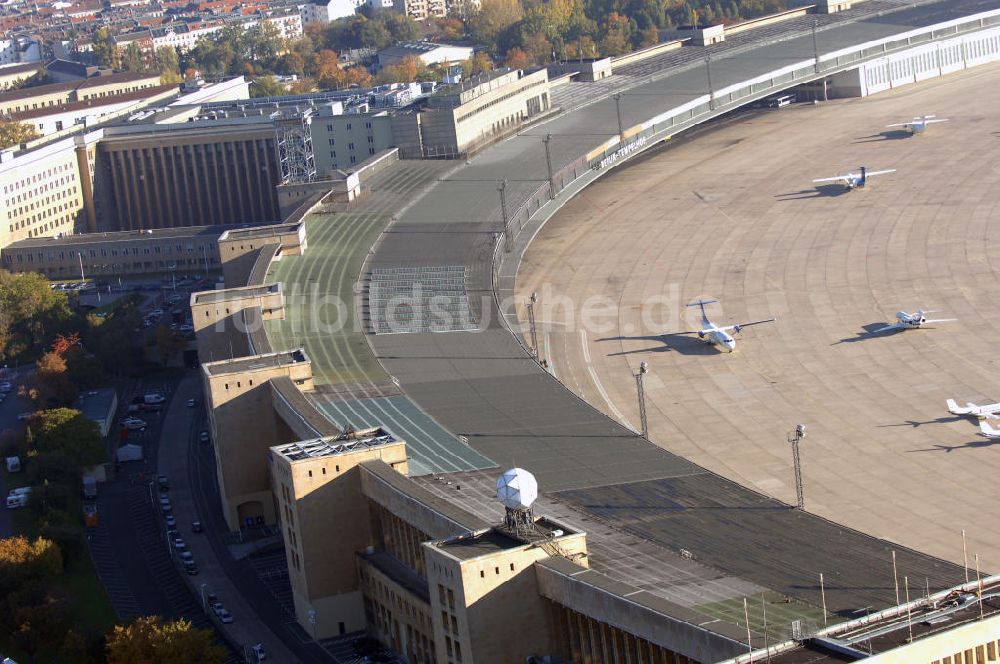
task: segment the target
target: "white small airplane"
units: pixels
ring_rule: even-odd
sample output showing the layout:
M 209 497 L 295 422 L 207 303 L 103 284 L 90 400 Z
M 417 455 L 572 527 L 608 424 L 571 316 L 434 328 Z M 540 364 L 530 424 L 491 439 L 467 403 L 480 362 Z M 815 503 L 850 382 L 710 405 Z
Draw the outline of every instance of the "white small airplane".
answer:
M 848 191 L 864 188 L 866 186 L 868 178 L 878 175 L 893 173 L 897 169 L 891 169 L 875 171 L 870 171 L 866 166 L 859 166 L 859 173 L 849 173 L 828 178 L 814 179 L 813 183 L 830 182 L 842 182 Z
M 1000 430 L 997 429 L 988 424 L 986 420 L 980 420 L 980 427 L 982 435 L 987 438 L 994 439 L 1000 438 Z
M 929 324 L 944 322 L 951 322 L 958 319 L 927 319 L 925 314 L 934 312 L 929 311 L 919 310 L 913 314 L 902 311 L 896 313 L 897 322 L 878 329 L 873 331 L 873 334 L 894 330 L 916 329 Z
M 946 402 L 949 412 L 958 416 L 970 415 L 979 418 L 1000 419 L 997 414 L 1000 413 L 1000 403 L 988 404 L 980 406 L 969 402 L 963 407 L 958 405 L 954 399 L 947 399 Z
M 699 300 L 686 306 L 699 306 L 701 310 L 701 323 L 704 328 L 696 332 L 698 338 L 709 344 L 717 347 L 724 352 L 731 352 L 735 350 L 736 342 L 733 336 L 729 334 L 730 330 L 738 334 L 745 327 L 762 323 L 773 322 L 774 318 L 720 327 L 710 321 L 705 310 L 705 305 L 718 302 L 716 300 Z
M 911 134 L 923 133 L 926 129 L 927 125 L 934 123 L 946 122 L 948 119 L 939 119 L 934 115 L 922 115 L 924 116 L 914 117 L 911 122 L 889 124 L 885 127 L 903 127 Z

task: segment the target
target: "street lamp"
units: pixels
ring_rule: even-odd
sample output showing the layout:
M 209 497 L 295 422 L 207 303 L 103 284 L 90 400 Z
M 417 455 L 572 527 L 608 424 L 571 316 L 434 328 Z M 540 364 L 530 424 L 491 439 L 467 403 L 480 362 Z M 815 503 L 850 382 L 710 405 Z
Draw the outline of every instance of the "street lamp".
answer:
M 805 425 L 799 424 L 795 429 L 788 437 L 788 442 L 792 445 L 793 459 L 793 463 L 797 501 L 797 506 L 800 510 L 804 509 L 804 497 L 799 448 L 799 444 L 805 436 Z
M 508 216 L 506 196 L 506 188 L 508 184 L 507 179 L 503 179 L 498 187 L 500 197 L 502 220 L 502 230 L 504 241 L 504 251 L 508 253 L 511 249 L 511 241 L 508 229 Z
M 539 355 L 538 348 L 536 327 L 534 313 L 534 306 L 537 301 L 537 292 L 532 292 L 527 305 L 527 312 L 529 321 L 531 342 L 531 351 L 534 358 L 537 362 Z
M 555 195 L 554 179 L 552 163 L 550 151 L 550 142 L 553 134 L 549 133 L 543 139 L 544 144 L 548 176 L 549 184 L 549 196 L 550 200 L 554 199 Z
M 649 371 L 649 364 L 643 360 L 640 364 L 638 373 L 635 376 L 636 380 L 641 428 L 641 436 L 648 439 L 648 427 L 644 393 L 643 377 Z
M 203 607 L 203 610 L 207 613 L 208 610 L 207 605 L 207 595 L 206 593 L 207 583 L 201 583 L 200 586 L 200 590 Z
M 620 105 L 620 102 L 622 95 L 621 93 L 616 93 L 613 95 L 616 105 L 616 109 L 619 132 L 619 138 L 620 146 L 624 144 L 624 132 L 623 123 Z

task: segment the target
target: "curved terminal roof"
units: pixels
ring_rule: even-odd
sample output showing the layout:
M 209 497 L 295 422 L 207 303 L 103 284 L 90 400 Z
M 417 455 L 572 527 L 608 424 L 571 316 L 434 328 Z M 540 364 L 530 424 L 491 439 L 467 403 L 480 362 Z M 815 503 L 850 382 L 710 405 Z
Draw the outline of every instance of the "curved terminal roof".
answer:
M 358 417 L 357 426 L 384 424 L 411 444 L 413 437 L 398 421 L 372 422 L 365 418 L 407 417 L 384 399 L 399 397 L 397 385 L 444 429 L 460 436 L 483 463 L 515 464 L 534 472 L 544 492 L 537 507 L 589 532 L 603 531 L 592 557 L 596 562 L 604 550 L 617 564 L 608 571 L 640 580 L 637 585 L 665 591 L 672 586 L 654 573 L 651 578 L 629 563 L 628 549 L 640 550 L 652 565 L 684 570 L 685 607 L 732 620 L 745 595 L 767 588 L 819 607 L 818 573 L 826 573 L 827 606 L 844 615 L 863 607 L 894 605 L 890 556 L 895 548 L 899 567 L 941 589 L 964 579 L 961 568 L 839 526 L 746 489 L 648 443 L 584 403 L 541 369 L 498 319 L 502 312 L 492 296 L 491 257 L 501 217 L 497 185 L 505 179 L 508 209 L 515 210 L 548 179 L 543 139 L 547 134 L 555 169 L 578 160 L 582 151 L 618 136 L 616 103 L 607 95 L 616 88 L 628 88 L 619 100 L 624 127 L 632 127 L 665 110 L 703 98 L 707 82 L 703 47 L 686 47 L 657 61 L 635 64 L 602 83 L 565 85 L 553 98 L 567 112 L 483 152 L 465 164 L 425 162 L 403 165 L 378 183 L 382 201 L 357 209 L 359 229 L 344 231 L 357 248 L 376 247 L 364 270 L 463 265 L 469 297 L 477 300 L 483 328 L 480 332 L 392 334 L 368 337 L 379 363 L 366 356 L 358 321 L 355 334 L 314 335 L 294 319 L 268 325 L 275 347 L 305 346 L 316 367 L 317 382 L 392 394 L 361 401 L 332 392 L 330 398 L 316 397 L 332 414 Z M 823 53 L 905 33 L 913 29 L 1000 6 L 999 0 L 957 0 L 922 3 L 870 0 L 846 15 L 821 16 L 816 42 Z M 711 79 L 716 90 L 815 56 L 811 17 L 744 34 L 711 49 Z M 331 219 L 309 228 L 312 256 L 281 261 L 272 275 L 284 281 L 286 292 L 316 284 L 320 288 L 361 271 L 363 254 L 345 258 Z M 463 506 L 482 494 L 484 518 L 494 519 L 495 488 L 472 472 L 462 475 Z M 316 231 L 326 231 L 328 248 L 316 252 Z M 510 287 L 511 275 L 503 273 L 500 288 Z M 379 234 L 395 212 L 389 232 Z M 793 603 L 804 616 L 810 608 Z

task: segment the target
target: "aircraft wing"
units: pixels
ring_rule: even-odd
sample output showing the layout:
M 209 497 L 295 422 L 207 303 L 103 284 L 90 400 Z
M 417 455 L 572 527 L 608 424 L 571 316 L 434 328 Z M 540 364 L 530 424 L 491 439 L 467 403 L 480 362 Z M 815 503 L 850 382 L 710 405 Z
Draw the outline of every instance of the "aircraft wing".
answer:
M 1000 438 L 1000 430 L 996 429 L 989 424 L 984 420 L 979 421 L 981 431 L 983 435 L 989 438 Z
M 723 331 L 727 331 L 763 323 L 773 322 L 777 319 L 773 318 L 761 320 L 745 323 L 741 323 L 729 326 L 718 328 L 718 329 Z
M 897 123 L 886 125 L 887 128 L 898 127 L 904 127 L 915 126 L 918 122 L 907 122 L 903 123 Z
M 946 122 L 949 120 L 947 119 L 929 119 L 924 121 L 926 124 L 933 123 Z
M 872 334 L 877 334 L 882 332 L 886 332 L 892 330 L 902 329 L 903 326 L 898 323 L 893 323 L 872 331 Z
M 949 412 L 956 415 L 966 415 L 974 413 L 975 407 L 973 404 L 969 403 L 964 407 L 960 406 L 952 399 L 947 399 L 946 402 Z
M 896 172 L 896 169 L 885 169 L 887 170 L 873 171 L 868 171 L 866 174 L 867 177 L 878 175 L 891 173 Z
M 817 179 L 811 180 L 815 183 L 824 182 L 839 182 L 843 181 L 845 182 L 851 179 L 851 178 L 860 177 L 859 175 L 855 174 L 847 174 L 833 177 Z
M 925 320 L 923 324 L 928 324 L 946 322 L 950 322 L 957 321 L 956 317 L 951 319 L 929 319 Z

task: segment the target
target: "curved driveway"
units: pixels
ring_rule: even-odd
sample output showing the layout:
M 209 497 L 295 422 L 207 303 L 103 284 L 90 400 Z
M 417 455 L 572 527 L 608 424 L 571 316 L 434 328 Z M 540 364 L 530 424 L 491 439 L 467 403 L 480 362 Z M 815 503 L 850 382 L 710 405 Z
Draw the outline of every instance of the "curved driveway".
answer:
M 1000 230 L 1000 85 L 1000 67 L 993 65 L 865 99 L 752 113 L 621 170 L 590 187 L 547 223 L 527 252 L 516 282 L 521 301 L 536 290 L 544 353 L 566 385 L 613 418 L 639 423 L 633 375 L 642 360 L 653 368 L 646 381 L 651 441 L 737 482 L 794 505 L 795 493 L 787 433 L 798 421 L 808 426 L 802 449 L 807 509 L 832 520 L 962 564 L 961 529 L 967 529 L 969 557 L 978 552 L 984 569 L 1000 567 L 1000 493 L 994 481 L 1000 471 L 1000 442 L 983 439 L 975 422 L 948 415 L 945 398 L 991 403 L 1000 400 L 994 355 L 1000 346 L 1000 262 L 990 249 Z M 721 300 L 710 311 L 718 325 L 777 316 L 777 323 L 746 329 L 733 355 L 718 354 L 690 336 L 670 334 L 699 327 L 682 305 L 702 296 Z M 874 180 L 867 190 L 841 195 L 839 187 L 813 187 L 809 180 L 859 165 L 899 170 Z M 937 310 L 932 317 L 960 319 L 932 329 L 869 335 L 899 311 L 921 308 Z M 613 315 L 594 320 L 606 327 L 582 326 L 580 311 L 566 319 L 556 297 L 579 304 L 598 295 L 611 303 Z M 883 126 L 930 111 L 951 120 L 913 138 Z

